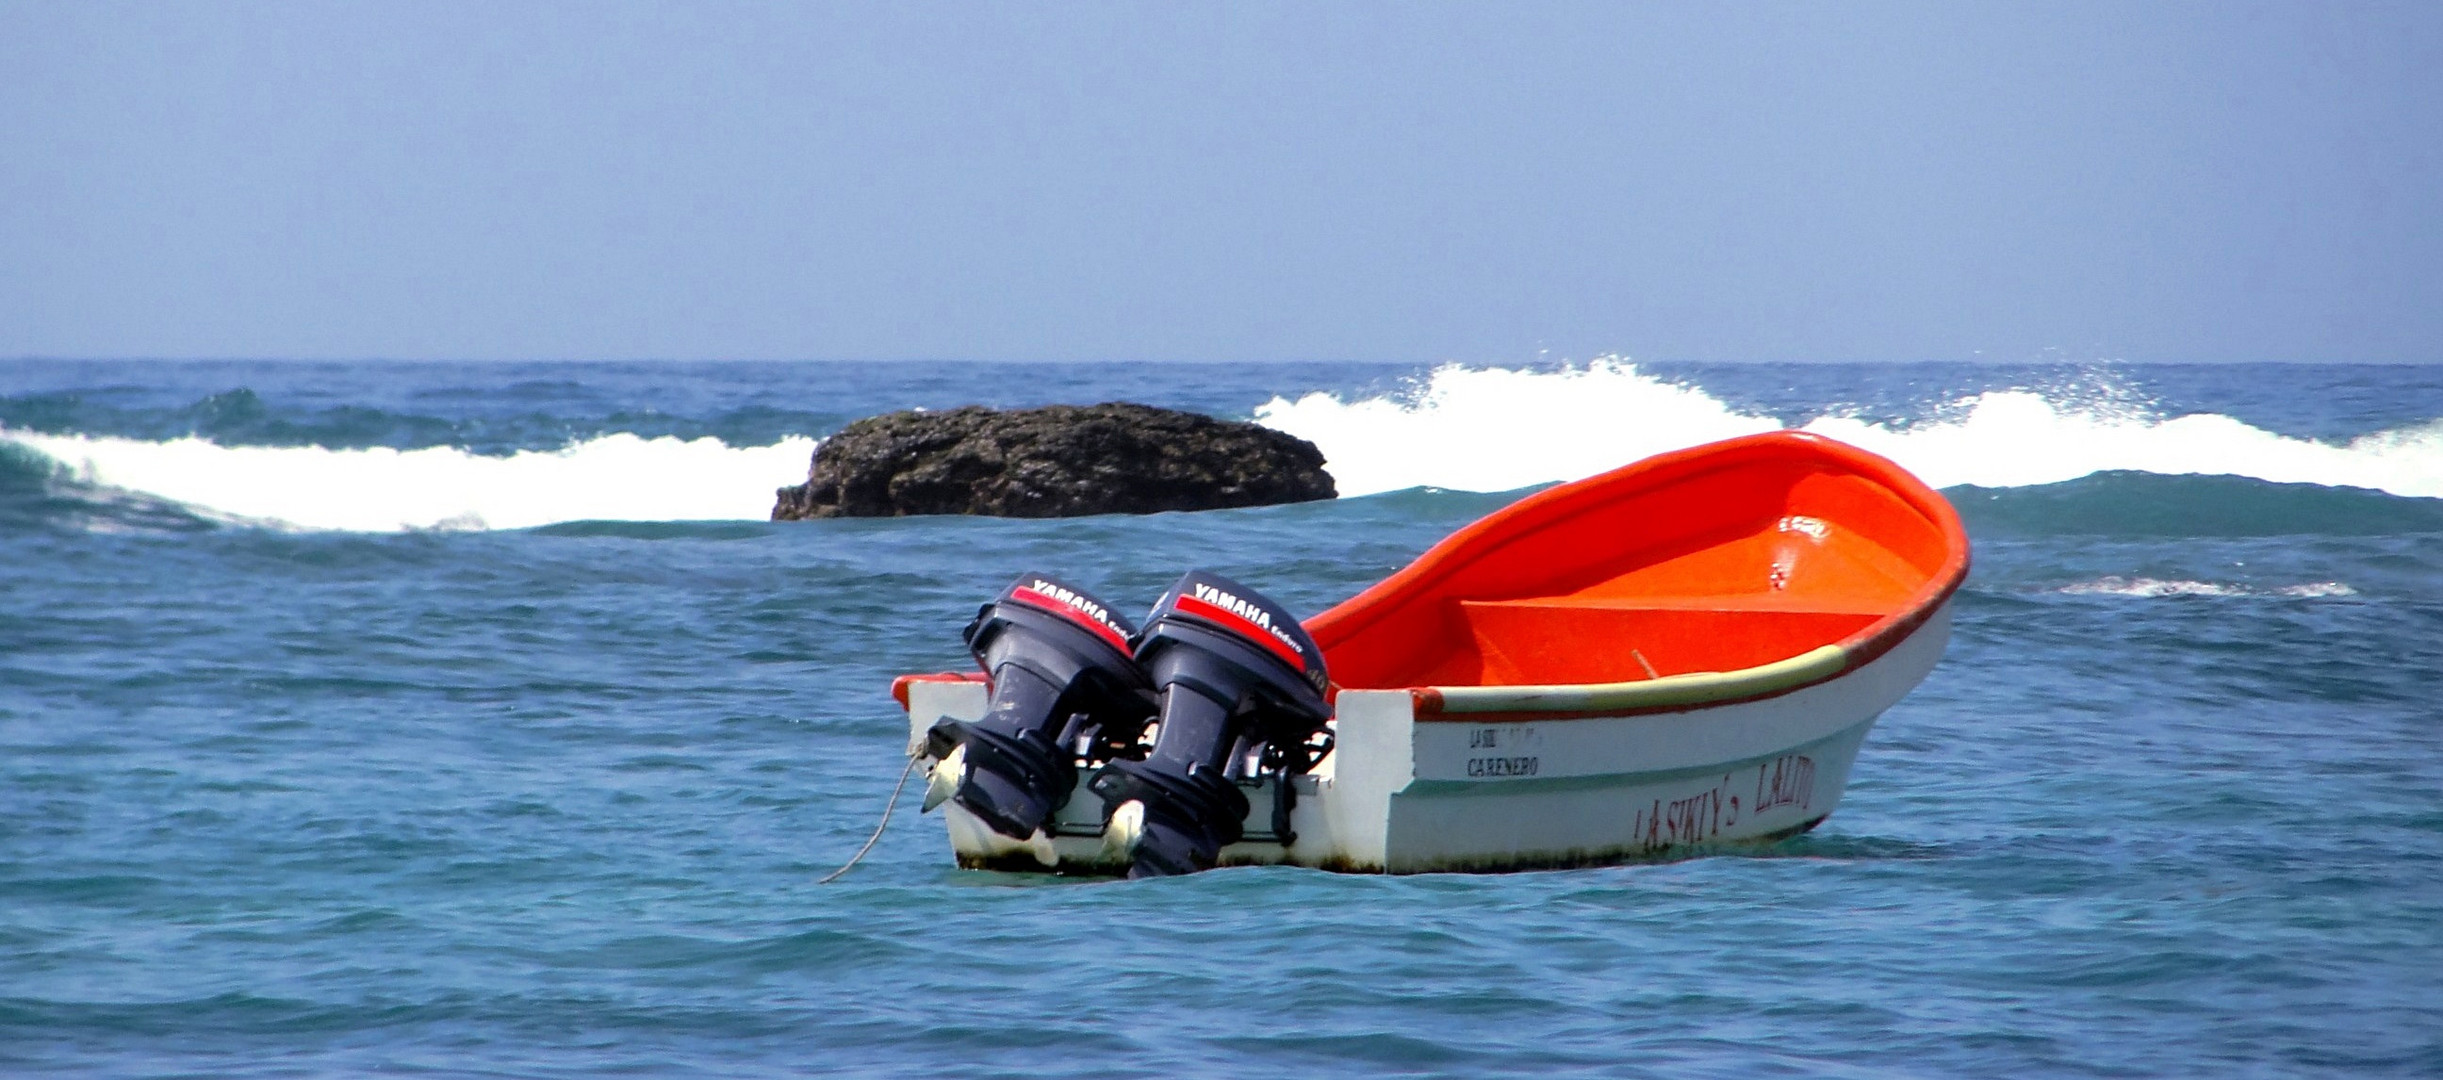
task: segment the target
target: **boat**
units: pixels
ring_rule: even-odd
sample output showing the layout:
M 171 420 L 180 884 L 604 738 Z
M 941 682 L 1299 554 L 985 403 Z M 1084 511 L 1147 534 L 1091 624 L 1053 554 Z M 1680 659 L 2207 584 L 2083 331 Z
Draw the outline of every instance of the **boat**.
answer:
M 1946 499 L 1888 459 L 1819 435 L 1780 430 L 1671 452 L 1535 492 L 1455 532 L 1396 573 L 1294 629 L 1270 627 L 1282 702 L 1300 696 L 1284 672 L 1329 675 L 1309 738 L 1310 760 L 1228 770 L 1242 799 L 1212 813 L 1241 813 L 1202 860 L 1216 866 L 1283 863 L 1334 871 L 1384 873 L 1519 871 L 1671 858 L 1792 837 L 1823 823 L 1843 795 L 1861 745 L 1878 717 L 1928 676 L 1947 646 L 1953 597 L 1969 568 L 1969 540 Z M 1073 790 L 1042 789 L 1040 828 L 1019 840 L 952 799 L 943 817 L 960 867 L 1084 874 L 1133 873 L 1130 851 L 1149 827 L 1098 778 Z M 996 699 L 993 677 L 975 672 L 900 676 L 892 692 L 910 718 L 909 753 L 927 767 L 941 802 L 944 756 L 964 755 L 939 733 L 985 716 Z M 1264 614 L 1206 585 L 1182 584 L 1248 615 Z M 1145 685 L 1110 682 L 1111 700 L 1147 700 Z M 1314 673 L 1295 663 L 1300 641 L 1321 652 Z M 1125 652 L 1124 623 L 1105 621 L 1105 641 Z M 1183 617 L 1158 606 L 1154 628 Z

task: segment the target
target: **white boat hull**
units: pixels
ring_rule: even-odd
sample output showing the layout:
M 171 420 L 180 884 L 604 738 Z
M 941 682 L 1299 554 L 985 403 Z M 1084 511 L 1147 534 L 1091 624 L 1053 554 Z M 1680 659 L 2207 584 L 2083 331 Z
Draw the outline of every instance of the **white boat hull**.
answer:
M 1336 700 L 1336 750 L 1311 774 L 1291 779 L 1298 795 L 1290 818 L 1295 841 L 1285 846 L 1272 832 L 1274 795 L 1269 782 L 1250 786 L 1245 840 L 1221 851 L 1221 865 L 1283 863 L 1347 872 L 1505 871 L 1589 865 L 1690 854 L 1720 846 L 1772 841 L 1808 830 L 1828 816 L 1846 789 L 1852 764 L 1872 723 L 1928 674 L 1947 645 L 1951 610 L 1947 600 L 1913 632 L 1877 658 L 1838 676 L 1771 697 L 1631 715 L 1519 719 L 1447 713 L 1420 717 L 1408 691 L 1343 691 Z M 1128 859 L 1102 838 L 1102 802 L 1082 786 L 1060 812 L 1048 841 L 1025 844 L 997 835 L 953 802 L 942 805 L 953 850 L 961 867 L 1091 874 L 1122 874 Z M 982 683 L 933 681 L 908 686 L 911 754 L 937 719 L 978 719 L 988 703 Z

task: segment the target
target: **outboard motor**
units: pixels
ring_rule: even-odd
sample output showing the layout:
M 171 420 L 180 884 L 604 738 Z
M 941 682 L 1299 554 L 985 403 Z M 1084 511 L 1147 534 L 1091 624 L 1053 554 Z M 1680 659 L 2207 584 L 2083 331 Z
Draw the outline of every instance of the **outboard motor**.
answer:
M 1106 839 L 1128 851 L 1131 878 L 1195 872 L 1212 867 L 1221 847 L 1240 839 L 1249 804 L 1237 781 L 1254 767 L 1278 771 L 1281 798 L 1289 798 L 1288 774 L 1309 769 L 1324 751 L 1317 745 L 1330 711 L 1323 697 L 1327 679 L 1320 649 L 1283 607 L 1220 575 L 1193 570 L 1178 581 L 1152 611 L 1134 655 L 1160 693 L 1159 726 L 1151 752 L 1141 760 L 1113 760 L 1096 773 L 1090 786 L 1105 802 Z M 1287 803 L 1276 804 L 1275 830 L 1287 831 Z
M 1036 835 L 1073 793 L 1077 780 L 1075 760 L 1083 749 L 1103 744 L 1134 746 L 1155 709 L 1150 686 L 1130 655 L 1133 626 L 1083 590 L 1047 575 L 1027 573 L 981 610 L 963 634 L 972 652 L 991 677 L 993 691 L 987 714 L 972 722 L 943 719 L 928 732 L 928 752 L 937 759 L 928 784 L 925 811 L 951 798 L 1000 833 L 1017 840 L 1046 843 Z

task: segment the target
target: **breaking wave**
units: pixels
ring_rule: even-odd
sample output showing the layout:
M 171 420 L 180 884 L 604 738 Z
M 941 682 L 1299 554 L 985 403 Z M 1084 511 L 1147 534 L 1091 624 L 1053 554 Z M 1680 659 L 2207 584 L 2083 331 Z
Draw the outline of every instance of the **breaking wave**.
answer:
M 1254 408 L 1256 421 L 1316 442 L 1344 496 L 1417 489 L 1497 493 L 1591 475 L 1650 454 L 1794 424 L 1887 455 L 1951 495 L 1978 532 L 2127 535 L 2357 534 L 2443 531 L 2443 420 L 2331 442 L 2287 436 L 2218 414 L 2167 415 L 2115 392 L 1989 388 L 1880 416 L 1831 400 L 1773 414 L 1734 404 L 1701 386 L 1612 359 L 1556 371 L 1449 366 L 1424 373 L 1402 391 L 1275 397 Z M 269 412 L 249 393 L 231 392 L 161 416 L 70 411 L 50 398 L 21 400 L 18 421 L 43 430 L 0 428 L 0 450 L 41 464 L 0 465 L 8 516 L 123 528 L 204 527 L 228 522 L 318 530 L 505 529 L 588 521 L 664 522 L 766 519 L 775 488 L 802 480 L 817 439 L 782 431 L 827 429 L 840 418 L 775 414 L 717 436 L 615 416 L 607 433 L 543 449 L 558 421 L 540 413 L 510 430 L 407 430 L 398 414 L 299 422 Z M 361 441 L 484 434 L 478 445 L 362 446 Z M 137 424 L 113 434 L 86 434 L 79 421 Z M 177 423 L 196 435 L 158 431 Z
M 1773 417 L 1743 412 L 1701 389 L 1648 374 L 1626 361 L 1601 361 L 1577 369 L 1542 371 L 1445 367 L 1430 373 L 1411 394 L 1347 400 L 1326 393 L 1274 399 L 1256 409 L 1257 421 L 1313 441 L 1321 448 L 1343 495 L 1361 495 L 1421 486 L 1477 491 L 1500 491 L 1587 476 L 1646 455 L 1785 426 Z M 1913 422 L 1870 422 L 1835 406 L 1800 426 L 1890 457 L 1934 486 L 2020 487 L 2061 482 L 2103 471 L 2233 475 L 2274 482 L 2367 488 L 2402 496 L 2443 497 L 2443 421 L 2362 436 L 2341 445 L 2285 436 L 2218 414 L 2164 416 L 2120 399 L 2057 400 L 2031 389 L 1994 389 L 1960 398 Z
M 519 528 L 582 520 L 668 521 L 767 518 L 775 488 L 803 477 L 816 440 L 790 437 L 768 446 L 736 448 L 714 438 L 641 437 L 623 433 L 591 438 L 562 449 L 489 456 L 451 447 L 334 449 L 316 446 L 224 446 L 194 437 L 155 441 L 124 438 L 6 432 L 0 436 L 59 463 L 49 482 L 84 489 L 88 498 L 127 491 L 172 501 L 219 520 L 323 530 L 364 531 Z

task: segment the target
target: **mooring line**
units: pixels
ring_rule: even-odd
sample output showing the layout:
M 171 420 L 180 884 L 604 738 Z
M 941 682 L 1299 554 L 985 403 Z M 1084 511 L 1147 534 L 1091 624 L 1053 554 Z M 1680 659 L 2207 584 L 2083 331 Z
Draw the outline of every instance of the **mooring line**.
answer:
M 887 802 L 882 818 L 876 829 L 860 849 L 840 868 L 818 881 L 818 885 L 828 884 L 846 874 L 861 861 L 883 834 L 895 810 L 896 803 L 921 756 L 912 754 Z

